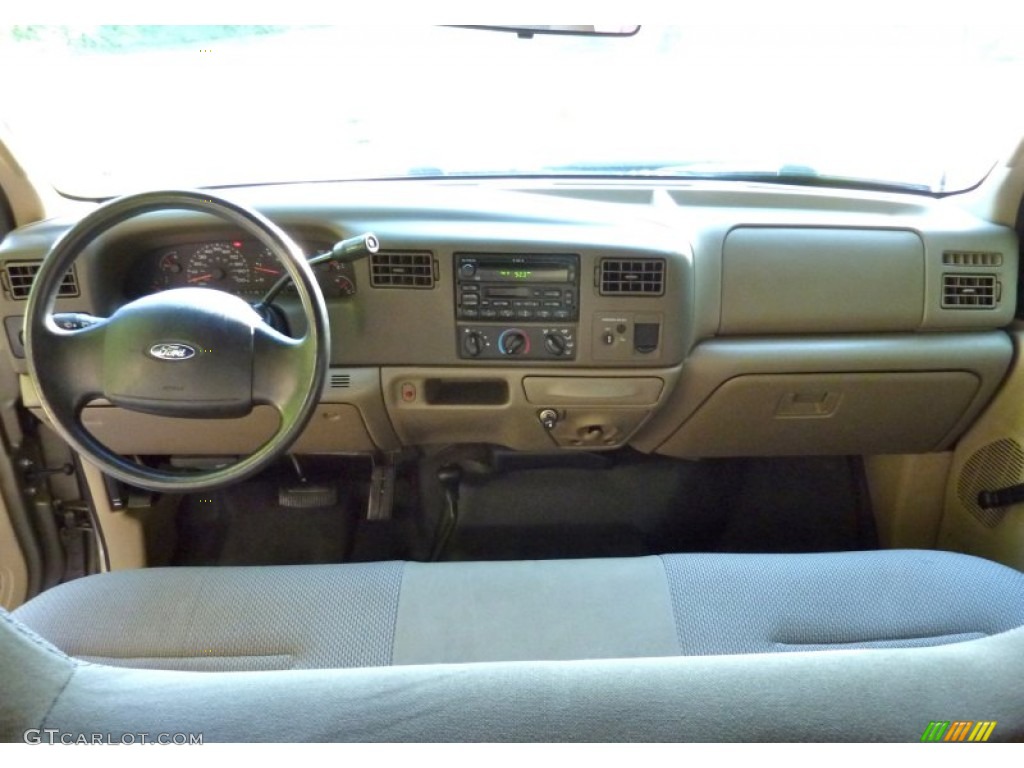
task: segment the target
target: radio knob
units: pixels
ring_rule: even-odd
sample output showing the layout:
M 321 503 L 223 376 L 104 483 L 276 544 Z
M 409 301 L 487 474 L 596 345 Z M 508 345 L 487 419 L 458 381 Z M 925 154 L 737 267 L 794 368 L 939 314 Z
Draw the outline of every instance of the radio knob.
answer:
M 469 262 L 463 262 L 460 267 L 460 276 L 464 278 L 470 278 L 474 276 L 476 272 L 476 264 Z
M 511 356 L 523 355 L 529 351 L 529 341 L 523 332 L 515 330 L 509 330 L 504 333 L 501 338 L 499 344 L 499 348 L 503 354 Z
M 554 356 L 562 356 L 566 354 L 567 348 L 567 340 L 563 333 L 555 331 L 546 333 L 544 341 L 544 346 L 548 353 Z
M 481 333 L 474 331 L 469 331 L 463 336 L 462 347 L 466 356 L 471 357 L 477 357 L 483 352 L 485 345 L 485 340 Z

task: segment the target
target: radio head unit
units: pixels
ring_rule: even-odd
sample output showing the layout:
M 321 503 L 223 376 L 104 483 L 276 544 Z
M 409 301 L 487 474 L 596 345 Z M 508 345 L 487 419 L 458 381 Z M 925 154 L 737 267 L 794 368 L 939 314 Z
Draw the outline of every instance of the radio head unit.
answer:
M 574 321 L 578 320 L 579 278 L 579 256 L 572 254 L 492 254 L 460 253 L 455 255 L 457 318 L 461 320 L 475 320 L 496 321 L 515 320 L 519 322 Z
M 456 290 L 457 346 L 459 356 L 464 359 L 565 362 L 575 360 L 577 325 L 579 314 L 579 256 L 574 254 L 506 254 L 456 253 L 454 260 Z

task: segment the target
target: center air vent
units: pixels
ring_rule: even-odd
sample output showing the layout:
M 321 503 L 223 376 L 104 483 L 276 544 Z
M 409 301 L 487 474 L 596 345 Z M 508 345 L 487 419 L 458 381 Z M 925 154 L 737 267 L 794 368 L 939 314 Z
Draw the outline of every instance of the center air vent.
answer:
M 600 265 L 599 287 L 601 295 L 625 295 L 658 296 L 663 295 L 664 291 L 665 259 L 634 259 L 630 260 L 612 259 L 603 259 Z
M 994 275 L 979 275 L 948 273 L 943 276 L 943 287 L 942 304 L 943 308 L 956 309 L 990 309 L 995 307 L 998 301 L 999 283 Z
M 31 262 L 8 262 L 4 268 L 5 288 L 14 300 L 27 300 L 36 275 L 42 262 L 35 261 Z M 66 274 L 60 285 L 58 293 L 58 297 L 76 297 L 80 293 L 75 272 L 72 267 Z
M 371 274 L 371 286 L 381 288 L 433 288 L 435 282 L 433 260 L 433 253 L 424 251 L 380 251 L 372 256 L 370 264 Z

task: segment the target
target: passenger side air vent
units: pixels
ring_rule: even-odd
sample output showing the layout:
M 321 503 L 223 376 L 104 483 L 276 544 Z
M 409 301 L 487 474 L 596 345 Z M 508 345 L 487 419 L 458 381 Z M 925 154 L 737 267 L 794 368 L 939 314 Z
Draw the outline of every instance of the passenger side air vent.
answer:
M 943 275 L 943 284 L 942 307 L 950 309 L 994 309 L 999 299 L 999 285 L 995 275 L 979 275 L 951 273 Z
M 372 256 L 370 264 L 371 274 L 371 286 L 381 288 L 433 288 L 435 283 L 433 260 L 433 253 L 424 251 L 380 251 Z
M 4 267 L 4 286 L 11 298 L 17 300 L 27 300 L 36 275 L 40 267 L 41 263 L 37 261 L 9 262 Z M 60 286 L 58 294 L 59 297 L 76 297 L 80 293 L 74 268 L 70 268 L 66 274 Z
M 666 264 L 664 259 L 635 259 L 631 260 L 603 259 L 600 264 L 599 287 L 601 295 L 626 295 L 659 296 L 664 294 L 664 279 Z
M 943 264 L 950 266 L 998 267 L 1003 265 L 1003 254 L 998 252 L 987 252 L 945 251 L 943 254 Z

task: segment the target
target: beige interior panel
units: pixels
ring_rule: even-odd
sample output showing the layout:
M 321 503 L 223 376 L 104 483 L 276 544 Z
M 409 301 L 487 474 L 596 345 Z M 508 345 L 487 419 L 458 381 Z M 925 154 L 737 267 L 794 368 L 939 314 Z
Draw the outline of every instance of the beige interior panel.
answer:
M 981 384 L 968 408 L 939 445 L 930 447 L 926 450 L 946 450 L 972 422 L 991 398 L 1007 373 L 1013 354 L 1013 346 L 1008 334 L 1002 331 L 987 332 L 758 337 L 721 338 L 699 344 L 689 355 L 677 386 L 667 387 L 659 414 L 645 424 L 631 442 L 640 450 L 662 452 L 662 448 L 727 381 L 747 375 L 921 373 L 947 371 L 951 365 L 978 378 Z M 918 453 L 920 443 L 912 429 L 905 434 L 906 442 L 886 447 L 885 453 Z M 735 426 L 736 418 L 726 411 L 722 414 L 726 420 L 715 426 L 715 431 L 722 432 Z M 930 414 L 930 401 L 923 398 L 916 403 L 925 403 L 923 414 Z
M 982 556 L 1024 570 L 1024 504 L 987 511 L 978 506 L 976 498 L 979 490 L 994 490 L 1024 482 L 1024 367 L 1021 362 L 1021 346 L 1024 341 L 1024 332 L 1018 330 L 1012 335 L 1017 353 L 1011 373 L 992 403 L 957 445 L 945 490 L 945 504 L 938 541 L 938 547 Z
M 410 445 L 463 443 L 490 443 L 520 450 L 547 451 L 557 447 L 607 449 L 625 444 L 655 409 L 679 375 L 680 368 L 658 370 L 658 376 L 638 377 L 606 371 L 587 370 L 562 376 L 552 376 L 549 369 L 517 368 L 461 369 L 444 367 L 426 368 L 382 368 L 382 381 L 385 401 L 395 429 L 403 443 Z M 557 422 L 551 430 L 542 423 L 539 415 L 549 408 L 557 414 Z
M 724 383 L 694 415 L 661 447 L 660 452 L 681 457 L 830 454 L 869 454 L 905 451 L 926 452 L 936 448 L 970 405 L 979 387 L 979 378 L 971 373 L 953 371 L 916 373 L 799 374 L 739 376 Z
M 523 379 L 526 396 L 530 402 L 551 405 L 568 405 L 594 403 L 612 403 L 624 405 L 652 405 L 657 403 L 664 387 L 663 379 L 651 377 L 550 377 L 530 376 Z
M 724 244 L 721 334 L 737 334 L 851 332 L 914 330 L 921 325 L 924 308 L 925 265 L 923 244 L 917 233 L 896 230 L 775 227 L 740 227 L 729 233 Z
M 943 509 L 946 482 L 953 455 L 952 451 L 941 453 L 869 456 L 865 458 L 865 469 L 880 543 L 883 548 L 932 548 L 936 546 Z
M 236 419 L 178 419 L 145 414 L 114 407 L 102 401 L 84 409 L 82 419 L 85 426 L 95 437 L 116 452 L 126 454 L 238 455 L 251 453 L 271 437 L 279 424 L 278 414 L 270 406 L 257 406 L 248 416 Z M 362 453 L 395 448 L 397 443 L 380 395 L 378 368 L 331 369 L 321 399 L 308 425 L 292 449 L 298 453 Z M 28 376 L 21 376 L 22 400 L 40 419 L 45 419 L 36 390 Z
M 142 520 L 127 510 L 114 510 L 110 504 L 102 474 L 98 468 L 87 460 L 83 460 L 82 464 L 86 481 L 96 514 L 96 521 L 100 529 L 101 569 L 110 571 L 142 568 L 147 567 L 145 532 Z
M 10 611 L 22 604 L 27 597 L 28 583 L 28 569 L 9 518 L 7 509 L 0 495 L 0 605 Z

